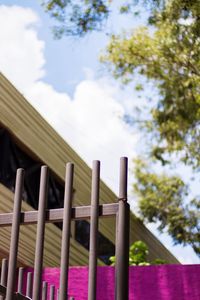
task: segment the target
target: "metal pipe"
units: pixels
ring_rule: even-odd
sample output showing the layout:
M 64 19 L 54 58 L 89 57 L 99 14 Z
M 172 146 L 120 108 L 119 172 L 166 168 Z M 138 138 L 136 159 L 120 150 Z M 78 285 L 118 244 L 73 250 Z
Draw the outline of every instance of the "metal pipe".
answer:
M 16 181 L 14 199 L 13 220 L 11 233 L 10 252 L 9 257 L 8 272 L 7 287 L 6 296 L 6 300 L 12 300 L 13 298 L 14 290 L 15 286 L 16 270 L 17 260 L 18 246 L 19 238 L 20 218 L 21 208 L 22 196 L 24 180 L 24 171 L 23 169 L 19 169 L 17 170 Z
M 116 230 L 115 235 L 116 233 L 115 238 L 115 298 L 116 300 L 116 296 L 117 290 L 116 292 L 117 282 L 117 270 L 116 263 L 117 265 L 116 259 L 118 256 L 118 252 L 117 254 L 118 249 L 117 244 L 118 246 L 118 229 L 119 231 L 118 222 L 118 216 L 119 210 L 116 214 L 116 218 L 115 223 L 116 228 L 115 228 Z
M 22 267 L 20 267 L 18 273 L 18 288 L 17 289 L 18 293 L 23 294 L 22 289 L 23 291 L 23 282 L 24 268 Z
M 27 277 L 27 281 L 26 292 L 26 296 L 30 298 L 32 298 L 32 294 L 33 282 L 33 274 L 32 272 L 28 272 Z
M 40 183 L 39 202 L 38 216 L 37 233 L 36 240 L 35 259 L 34 270 L 33 291 L 33 300 L 39 300 L 41 295 L 42 283 L 42 277 L 43 255 L 44 245 L 45 223 L 45 211 L 47 202 L 48 182 L 48 170 L 47 166 L 42 166 L 41 171 Z
M 57 300 L 59 300 L 59 289 L 57 289 Z
M 5 287 L 6 287 L 7 282 L 8 266 L 8 260 L 6 259 L 2 259 L 1 272 L 1 277 L 0 284 Z M 1 295 L 0 296 L 0 300 L 6 299 L 5 298 L 5 297 Z
M 72 207 L 71 214 L 72 212 L 71 218 L 74 220 L 81 220 L 90 219 L 91 215 L 91 206 L 79 206 L 75 207 Z M 47 209 L 46 212 L 45 219 L 46 223 L 50 223 L 63 222 L 64 208 L 60 208 L 58 209 Z M 118 210 L 118 203 L 108 203 L 110 204 L 105 204 L 99 205 L 99 217 L 108 217 L 115 216 Z M 21 212 L 20 217 L 20 224 L 26 225 L 31 224 L 37 224 L 38 216 L 38 211 L 27 211 L 25 212 Z M 12 224 L 13 213 L 3 213 L 1 214 L 0 215 L 0 227 L 4 227 L 11 226 Z
M 98 227 L 99 205 L 99 197 L 100 175 L 100 162 L 98 161 L 93 161 L 92 178 L 91 200 L 91 210 L 90 231 L 90 238 L 89 259 L 89 266 L 88 287 L 88 300 L 95 300 L 96 298 L 96 294 L 97 272 L 97 260 L 98 232 Z
M 54 300 L 55 294 L 55 287 L 56 286 L 52 285 L 50 287 L 50 300 Z
M 42 290 L 42 300 L 46 300 L 47 298 L 47 292 L 48 284 L 45 280 L 43 283 Z
M 116 277 L 115 288 L 115 300 L 128 300 L 129 294 L 129 220 L 130 208 L 127 202 L 127 185 L 128 165 L 128 161 L 126 157 L 122 157 L 120 160 L 120 172 L 119 195 L 119 202 L 118 223 L 116 252 L 116 266 L 115 270 L 116 274 L 115 279 Z
M 6 286 L 7 281 L 8 265 L 8 260 L 6 259 L 2 259 L 1 272 L 1 279 L 0 281 L 1 285 Z
M 65 300 L 67 299 L 68 289 L 68 277 L 69 257 L 70 241 L 71 219 L 72 198 L 73 196 L 73 177 L 74 165 L 71 163 L 67 163 L 66 167 L 65 186 L 64 206 L 63 223 L 62 238 L 61 259 L 60 284 L 59 289 L 60 291 L 59 296 L 59 300 Z

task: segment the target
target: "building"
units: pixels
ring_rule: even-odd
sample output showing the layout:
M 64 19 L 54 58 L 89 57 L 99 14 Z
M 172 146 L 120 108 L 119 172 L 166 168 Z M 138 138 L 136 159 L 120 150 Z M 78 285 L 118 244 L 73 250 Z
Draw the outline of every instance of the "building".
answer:
M 4 76 L 0 73 L 0 212 L 7 212 L 12 211 L 14 186 L 16 169 L 22 166 L 26 171 L 23 210 L 32 210 L 37 208 L 37 201 L 39 184 L 40 170 L 41 165 L 46 164 L 51 170 L 49 189 L 48 208 L 55 208 L 62 207 L 63 203 L 64 186 L 65 166 L 66 162 L 70 161 L 74 162 L 75 166 L 74 197 L 73 202 L 73 206 L 90 205 L 91 170 L 86 164 L 77 154 L 55 131 L 26 100 Z M 137 240 L 143 240 L 149 247 L 149 255 L 150 259 L 160 258 L 164 259 L 169 263 L 179 263 L 177 260 L 133 214 L 131 214 L 130 225 L 130 244 Z M 88 240 L 89 224 L 86 220 L 73 222 L 72 230 L 70 264 L 73 265 L 87 265 L 88 261 Z M 60 261 L 61 225 L 46 224 L 46 232 L 44 256 L 44 266 L 58 266 Z M 114 218 L 100 219 L 99 234 L 100 241 L 99 258 L 99 264 L 103 264 L 107 261 L 109 256 L 114 254 L 115 232 L 115 222 Z M 21 227 L 21 232 L 18 258 L 20 264 L 32 266 L 34 259 L 34 250 L 36 227 L 35 225 L 27 225 Z M 0 228 L 0 258 L 8 256 L 10 228 Z M 100 203 L 111 203 L 116 201 L 116 195 L 101 181 L 101 188 Z

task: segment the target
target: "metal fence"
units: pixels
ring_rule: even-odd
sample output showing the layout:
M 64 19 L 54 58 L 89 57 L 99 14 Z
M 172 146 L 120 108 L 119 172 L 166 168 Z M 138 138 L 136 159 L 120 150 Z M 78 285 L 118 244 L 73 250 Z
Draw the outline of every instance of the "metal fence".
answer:
M 45 230 L 45 222 L 63 222 L 60 270 L 60 280 L 59 289 L 56 291 L 54 286 L 50 286 L 50 292 L 49 299 L 67 300 L 76 298 L 68 298 L 68 277 L 69 261 L 71 220 L 90 219 L 89 269 L 88 278 L 88 300 L 96 300 L 97 275 L 98 227 L 98 221 L 99 217 L 116 217 L 116 255 L 115 278 L 115 300 L 128 300 L 128 289 L 129 285 L 128 281 L 129 245 L 129 215 L 130 209 L 127 200 L 127 176 L 128 162 L 126 157 L 121 157 L 120 162 L 119 195 L 116 203 L 99 205 L 100 187 L 100 161 L 93 161 L 91 191 L 91 206 L 72 207 L 74 165 L 68 162 L 66 166 L 65 185 L 64 208 L 46 210 L 48 183 L 48 170 L 47 166 L 42 166 L 41 171 L 38 211 L 21 212 L 21 208 L 24 178 L 24 169 L 17 170 L 14 198 L 14 207 L 12 213 L 8 213 L 0 214 L 0 226 L 12 226 L 11 235 L 9 261 L 2 259 L 0 290 L 0 300 L 23 299 L 43 300 L 47 299 L 47 294 L 48 282 L 42 282 L 43 257 Z M 20 224 L 37 224 L 34 270 L 33 274 L 29 272 L 26 279 L 26 294 L 22 295 L 23 277 L 23 268 L 19 268 L 17 277 L 17 258 L 19 238 Z

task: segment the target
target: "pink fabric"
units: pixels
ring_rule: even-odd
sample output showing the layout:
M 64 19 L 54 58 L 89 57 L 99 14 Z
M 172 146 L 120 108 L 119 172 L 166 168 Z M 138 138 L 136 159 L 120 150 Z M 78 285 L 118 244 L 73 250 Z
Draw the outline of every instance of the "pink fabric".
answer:
M 200 265 L 163 265 L 159 266 L 130 267 L 129 274 L 130 281 L 129 292 L 129 300 L 200 300 Z M 71 267 L 69 273 L 69 295 L 72 296 L 77 300 L 87 300 L 88 276 L 88 267 Z M 98 267 L 97 292 L 97 300 L 114 300 L 114 267 Z M 57 289 L 59 286 L 59 276 L 60 272 L 58 268 L 45 268 L 43 274 L 43 279 L 48 282 L 49 286 L 53 283 Z M 25 271 L 31 270 L 29 268 Z

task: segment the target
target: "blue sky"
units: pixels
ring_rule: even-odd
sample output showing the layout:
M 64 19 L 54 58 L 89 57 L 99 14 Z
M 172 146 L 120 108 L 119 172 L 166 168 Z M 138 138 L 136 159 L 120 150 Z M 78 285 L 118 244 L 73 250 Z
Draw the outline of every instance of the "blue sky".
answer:
M 114 81 L 98 61 L 100 51 L 104 49 L 108 41 L 108 36 L 104 33 L 92 33 L 82 39 L 66 38 L 59 40 L 54 39 L 50 28 L 54 22 L 43 11 L 38 1 L 29 0 L 13 1 L 9 0 L 5 1 L 0 0 L 0 38 L 1 42 L 0 53 L 0 69 L 25 96 L 28 100 L 69 144 L 73 147 L 84 160 L 91 166 L 92 159 L 100 159 L 102 163 L 102 179 L 117 193 L 118 171 L 119 156 L 129 156 L 130 163 L 138 150 L 138 145 L 142 144 L 140 133 L 126 125 L 123 121 L 124 113 L 133 111 L 137 101 L 137 96 L 131 88 L 121 89 L 120 84 Z M 184 248 L 179 246 L 173 247 L 172 241 L 164 234 L 159 236 L 153 224 L 148 226 L 176 256 L 184 263 L 199 263 L 197 257 L 189 247 Z M 124 28 L 131 28 L 144 23 L 146 17 L 134 20 L 126 16 L 119 18 L 115 12 L 107 25 L 106 31 L 120 32 Z M 134 208 L 134 198 L 130 189 L 130 199 Z M 130 187 L 133 179 L 130 172 Z
M 85 67 L 94 71 L 94 76 L 98 77 L 105 73 L 105 70 L 102 70 L 102 66 L 99 62 L 98 58 L 100 53 L 100 50 L 105 48 L 109 37 L 103 32 L 98 32 L 92 33 L 81 39 L 70 37 L 56 40 L 51 33 L 51 28 L 53 24 L 55 24 L 54 20 L 49 17 L 42 8 L 39 3 L 41 1 L 27 0 L 16 1 L 10 0 L 4 1 L 0 0 L 0 4 L 13 5 L 19 5 L 27 8 L 31 8 L 36 11 L 42 21 L 41 26 L 38 27 L 38 35 L 40 39 L 44 40 L 47 45 L 44 52 L 46 60 L 46 66 L 45 64 L 46 74 L 44 80 L 54 86 L 59 91 L 65 91 L 67 87 L 68 93 L 73 93 L 74 87 L 77 83 L 85 78 Z M 125 16 L 118 17 L 120 16 L 116 13 L 121 1 L 118 1 L 118 4 L 115 8 L 115 13 L 112 14 L 112 18 L 107 23 L 106 32 L 120 32 L 122 23 L 125 28 L 139 25 L 138 24 L 138 20 L 136 21 L 129 17 Z

